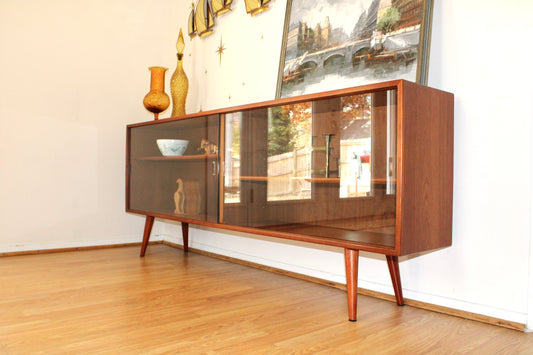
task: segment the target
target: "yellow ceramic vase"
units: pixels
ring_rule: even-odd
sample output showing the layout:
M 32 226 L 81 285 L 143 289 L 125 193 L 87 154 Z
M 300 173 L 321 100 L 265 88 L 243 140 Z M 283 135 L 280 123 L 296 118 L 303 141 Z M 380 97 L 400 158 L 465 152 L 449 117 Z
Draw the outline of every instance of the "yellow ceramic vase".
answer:
M 143 103 L 146 109 L 154 114 L 154 119 L 158 119 L 159 113 L 165 110 L 169 107 L 170 103 L 170 99 L 168 95 L 164 92 L 165 74 L 167 68 L 155 66 L 149 68 L 151 75 L 150 90 L 148 94 L 144 97 Z
M 179 36 L 176 47 L 178 51 L 177 56 L 177 65 L 176 69 L 171 78 L 170 87 L 172 100 L 173 104 L 172 113 L 172 117 L 184 115 L 186 114 L 185 106 L 189 83 L 188 84 L 188 79 L 183 69 L 183 51 L 185 46 L 183 36 L 181 28 L 180 31 Z

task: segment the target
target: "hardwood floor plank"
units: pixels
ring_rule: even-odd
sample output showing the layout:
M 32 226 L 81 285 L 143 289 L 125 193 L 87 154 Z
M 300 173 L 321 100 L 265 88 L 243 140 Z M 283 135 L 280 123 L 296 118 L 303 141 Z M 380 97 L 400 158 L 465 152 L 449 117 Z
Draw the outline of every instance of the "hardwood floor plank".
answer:
M 0 354 L 177 354 L 252 354 L 322 353 L 326 354 L 381 353 L 465 353 L 478 354 L 499 353 L 528 354 L 533 348 L 533 335 L 411 307 L 397 307 L 395 303 L 359 294 L 358 323 L 347 322 L 346 291 L 189 252 L 158 244 L 149 247 L 145 258 L 138 258 L 138 247 L 130 247 L 8 257 L 0 257 Z

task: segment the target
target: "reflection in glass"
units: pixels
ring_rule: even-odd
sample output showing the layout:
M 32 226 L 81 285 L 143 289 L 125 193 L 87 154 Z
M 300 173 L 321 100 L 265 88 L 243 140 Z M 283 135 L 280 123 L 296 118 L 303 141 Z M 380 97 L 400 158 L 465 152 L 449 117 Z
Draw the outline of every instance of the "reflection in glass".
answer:
M 394 245 L 394 237 L 396 202 L 395 190 L 396 178 L 396 90 L 384 91 L 370 93 L 327 98 L 273 107 L 261 107 L 225 115 L 224 134 L 224 178 L 224 201 L 220 214 L 221 223 L 315 236 L 335 237 L 380 245 Z
M 340 186 L 339 197 L 343 198 L 352 197 L 358 197 L 370 195 L 371 175 L 370 160 L 372 148 L 371 131 L 372 120 L 371 119 L 371 94 L 363 94 L 361 95 L 348 96 L 342 98 L 340 137 Z
M 242 122 L 242 115 L 239 111 L 238 113 L 225 114 L 225 153 L 224 180 L 224 203 L 240 203 L 240 154 L 240 141 Z
M 312 106 L 310 102 L 274 107 L 268 109 L 268 153 L 267 172 L 268 178 L 267 201 L 277 201 L 307 199 L 311 198 L 311 184 L 309 180 L 311 173 L 311 138 L 312 116 Z
M 352 198 L 372 196 L 377 185 L 386 182 L 386 194 L 395 194 L 395 173 L 393 164 L 395 148 L 395 92 L 389 91 L 378 95 L 369 93 L 342 97 L 317 103 L 308 102 L 272 107 L 251 115 L 247 114 L 245 123 L 242 112 L 226 114 L 225 132 L 224 203 L 241 203 L 241 179 L 266 182 L 266 201 L 285 201 L 313 199 L 314 183 L 321 182 L 337 183 L 338 198 Z M 241 172 L 241 138 L 243 129 L 265 133 L 264 138 L 255 137 L 264 140 L 267 158 L 263 172 L 255 171 Z M 253 156 L 258 154 L 260 147 L 247 142 L 246 145 Z M 374 115 L 379 118 L 376 124 L 373 120 Z M 377 152 L 372 151 L 375 147 L 379 148 Z

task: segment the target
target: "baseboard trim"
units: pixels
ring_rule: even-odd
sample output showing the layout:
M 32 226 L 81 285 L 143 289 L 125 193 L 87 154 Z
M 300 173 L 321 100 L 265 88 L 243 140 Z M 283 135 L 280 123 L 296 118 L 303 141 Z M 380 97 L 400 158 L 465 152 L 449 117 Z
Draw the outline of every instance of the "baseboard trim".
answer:
M 89 246 L 59 248 L 44 249 L 34 250 L 19 251 L 9 252 L 0 252 L 0 257 L 20 256 L 25 255 L 32 255 L 43 254 L 58 253 L 89 250 L 108 249 L 115 248 L 136 246 L 140 246 L 142 244 L 139 242 L 134 242 L 130 243 L 126 243 L 112 244 Z M 164 241 L 154 241 L 149 244 L 162 244 Z
M 415 300 L 404 298 L 405 305 L 434 312 L 440 313 L 457 317 L 524 332 L 526 329 L 526 325 L 521 323 L 509 321 L 497 318 L 470 312 L 432 304 Z M 210 252 L 194 248 L 189 247 L 189 251 L 199 254 L 259 269 L 315 283 L 332 287 L 346 291 L 346 285 L 341 283 L 322 279 L 281 269 L 260 264 Z M 396 302 L 395 296 L 380 292 L 362 288 L 358 288 L 358 293 L 368 296 L 385 300 L 392 302 Z M 163 244 L 174 248 L 183 249 L 182 245 L 164 240 Z

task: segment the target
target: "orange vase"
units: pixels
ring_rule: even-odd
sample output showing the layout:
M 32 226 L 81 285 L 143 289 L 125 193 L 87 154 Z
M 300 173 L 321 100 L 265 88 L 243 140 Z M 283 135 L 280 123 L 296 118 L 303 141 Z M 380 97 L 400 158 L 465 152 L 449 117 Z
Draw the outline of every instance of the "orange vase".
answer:
M 143 103 L 146 109 L 154 114 L 154 119 L 157 120 L 160 112 L 162 112 L 168 108 L 170 104 L 170 99 L 168 95 L 164 92 L 165 78 L 165 73 L 167 68 L 156 66 L 152 67 L 148 67 L 151 73 L 150 92 L 144 97 Z

